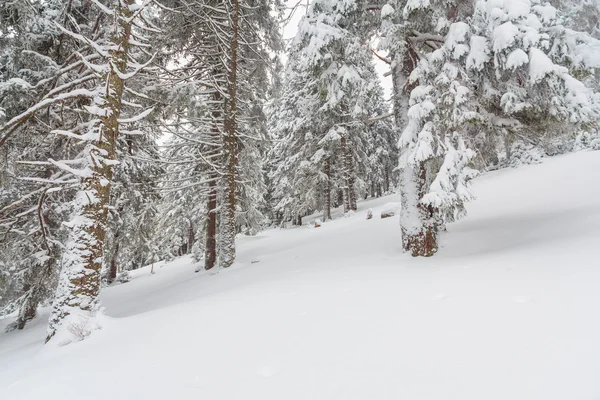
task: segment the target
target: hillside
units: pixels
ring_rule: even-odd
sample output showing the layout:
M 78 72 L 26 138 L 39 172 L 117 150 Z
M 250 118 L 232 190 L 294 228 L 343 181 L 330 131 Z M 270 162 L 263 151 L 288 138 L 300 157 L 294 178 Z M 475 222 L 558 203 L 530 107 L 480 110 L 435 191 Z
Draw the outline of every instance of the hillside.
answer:
M 441 250 L 435 257 L 414 259 L 400 251 L 398 218 L 379 219 L 379 212 L 397 196 L 364 201 L 355 215 L 330 221 L 317 228 L 273 229 L 239 240 L 238 260 L 231 269 L 212 274 L 194 274 L 195 265 L 187 257 L 156 266 L 152 276 L 150 266 L 134 272 L 132 282 L 106 289 L 101 296 L 106 315 L 103 328 L 84 341 L 63 347 L 43 347 L 47 311 L 22 332 L 0 333 L 0 400 L 130 399 L 218 399 L 305 400 L 309 399 L 504 400 L 590 400 L 600 398 L 600 289 L 600 152 L 584 152 L 544 160 L 543 164 L 493 172 L 477 178 L 472 188 L 479 199 L 468 205 L 469 216 L 449 226 L 441 241 Z M 367 209 L 373 209 L 374 219 L 366 220 Z M 1 332 L 11 319 L 0 320 Z

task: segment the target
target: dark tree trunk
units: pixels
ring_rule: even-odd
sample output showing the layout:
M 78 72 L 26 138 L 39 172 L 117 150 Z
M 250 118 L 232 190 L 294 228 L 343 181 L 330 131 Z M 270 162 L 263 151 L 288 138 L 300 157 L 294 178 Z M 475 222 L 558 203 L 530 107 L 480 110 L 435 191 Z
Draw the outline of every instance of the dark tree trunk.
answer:
M 117 264 L 117 260 L 119 248 L 119 234 L 118 231 L 115 235 L 114 242 L 114 248 L 113 253 L 111 258 L 111 262 L 107 279 L 108 284 L 109 284 L 113 283 L 116 279 L 118 270 Z
M 331 158 L 327 158 L 325 165 L 325 173 L 327 177 L 327 181 L 325 191 L 326 191 L 325 196 L 325 212 L 324 219 L 332 220 L 331 213 L 331 194 L 332 188 L 331 165 Z
M 347 154 L 347 141 L 345 137 L 341 137 L 341 156 L 342 160 L 341 161 L 343 173 L 343 179 L 344 185 L 342 189 L 343 190 L 344 212 L 351 210 L 350 195 L 348 163 L 347 162 L 348 159 Z
M 239 31 L 239 23 L 240 11 L 239 0 L 232 0 L 233 9 L 231 17 L 232 27 L 232 36 L 228 82 L 228 89 L 227 108 L 224 121 L 224 128 L 225 134 L 224 147 L 225 163 L 226 167 L 225 176 L 225 191 L 221 231 L 220 237 L 222 241 L 220 263 L 225 269 L 234 263 L 236 255 L 235 241 L 236 231 L 236 199 L 238 158 L 237 115 L 237 82 Z
M 344 190 L 344 211 L 346 212 L 351 210 L 356 212 L 357 208 L 357 202 L 356 193 L 354 189 L 355 181 L 352 154 L 351 150 L 348 147 L 347 139 L 343 136 L 341 140 L 342 154 L 342 160 L 344 176 L 344 181 L 345 185 Z
M 215 266 L 217 257 L 216 240 L 217 218 L 216 212 L 217 204 L 217 181 L 218 177 L 216 174 L 212 174 L 209 184 L 208 207 L 207 232 L 206 238 L 205 259 L 205 269 L 210 270 Z
M 189 221 L 188 233 L 187 244 L 187 254 L 191 254 L 193 246 L 195 242 L 195 231 L 193 223 Z
M 205 269 L 210 270 L 215 266 L 217 258 L 217 243 L 216 239 L 217 229 L 217 181 L 219 177 L 218 171 L 211 167 L 209 174 L 209 188 L 207 210 L 207 231 L 205 247 Z M 219 125 L 222 114 L 220 110 L 215 110 L 212 114 L 213 124 L 211 131 L 212 140 L 218 144 L 220 135 L 219 129 Z M 221 104 L 222 96 L 217 90 L 214 95 L 214 99 L 217 104 Z M 220 151 L 218 145 L 215 145 L 214 153 Z

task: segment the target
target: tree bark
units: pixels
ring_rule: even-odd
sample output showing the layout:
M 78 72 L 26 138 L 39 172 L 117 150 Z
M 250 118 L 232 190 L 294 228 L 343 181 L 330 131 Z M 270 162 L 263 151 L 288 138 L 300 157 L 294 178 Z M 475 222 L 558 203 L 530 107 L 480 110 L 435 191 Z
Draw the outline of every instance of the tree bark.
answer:
M 331 158 L 327 158 L 325 165 L 325 174 L 327 178 L 327 182 L 325 186 L 325 211 L 324 220 L 332 220 L 331 213 L 331 194 L 332 188 L 331 165 Z
M 89 319 L 95 315 L 98 309 L 98 296 L 100 289 L 100 277 L 111 187 L 113 172 L 113 162 L 116 158 L 116 149 L 124 86 L 124 82 L 121 77 L 126 71 L 132 26 L 130 5 L 134 4 L 134 0 L 121 0 L 115 8 L 116 20 L 119 28 L 112 39 L 114 44 L 108 52 L 109 70 L 106 76 L 106 89 L 103 94 L 105 116 L 100 117 L 97 133 L 98 137 L 87 143 L 84 153 L 91 173 L 81 178 L 80 187 L 76 198 L 74 218 L 70 223 L 71 237 L 63 257 L 63 265 L 47 333 L 46 343 L 59 331 L 70 331 L 74 336 L 73 329 L 77 329 L 81 339 L 89 334 L 87 324 Z
M 219 178 L 218 170 L 217 172 L 212 166 L 209 173 L 209 188 L 207 210 L 207 230 L 205 248 L 205 270 L 210 270 L 215 266 L 217 259 L 217 242 L 216 238 L 217 230 L 217 199 L 218 195 L 217 190 L 217 182 Z M 213 121 L 213 125 L 211 129 L 212 138 L 216 144 L 219 140 L 220 133 L 219 126 L 219 121 L 223 113 L 216 109 L 212 114 Z M 220 94 L 217 90 L 214 95 L 215 102 L 220 103 L 222 99 Z M 215 152 L 219 151 L 217 148 Z
M 352 153 L 349 148 L 346 137 L 342 137 L 341 141 L 343 170 L 344 178 L 344 211 L 346 212 L 351 210 L 356 212 L 357 208 L 357 202 L 356 193 L 354 188 L 355 184 L 355 180 Z
M 187 255 L 192 253 L 192 249 L 195 242 L 195 231 L 194 226 L 191 220 L 189 222 L 187 240 L 187 246 L 186 250 Z
M 116 280 L 118 269 L 117 260 L 119 248 L 119 233 L 118 231 L 115 235 L 114 240 L 115 243 L 113 253 L 111 257 L 111 261 L 109 272 L 107 279 L 107 284 L 111 284 Z
M 237 134 L 237 80 L 239 33 L 239 17 L 240 11 L 239 0 L 232 0 L 233 9 L 231 17 L 232 39 L 230 51 L 230 60 L 228 80 L 228 93 L 227 104 L 224 122 L 224 150 L 226 171 L 225 171 L 224 194 L 224 207 L 221 228 L 220 263 L 222 267 L 227 268 L 234 263 L 236 255 L 235 239 L 236 233 L 236 201 L 238 157 L 237 150 L 238 141 Z
M 428 257 L 434 255 L 438 250 L 437 237 L 437 228 L 434 222 L 435 210 L 423 206 L 420 201 L 424 194 L 428 177 L 428 170 L 423 162 L 414 167 L 406 167 L 401 171 L 400 192 L 402 205 L 400 215 L 400 221 L 402 236 L 402 246 L 404 251 L 408 252 L 413 256 L 421 256 Z M 408 101 L 403 100 L 404 96 L 408 97 L 418 82 L 408 85 L 406 79 L 416 67 L 418 60 L 418 55 L 407 40 L 408 51 L 402 54 L 395 54 L 394 57 L 402 57 L 392 66 L 394 114 L 397 128 L 405 125 L 404 117 L 407 113 Z

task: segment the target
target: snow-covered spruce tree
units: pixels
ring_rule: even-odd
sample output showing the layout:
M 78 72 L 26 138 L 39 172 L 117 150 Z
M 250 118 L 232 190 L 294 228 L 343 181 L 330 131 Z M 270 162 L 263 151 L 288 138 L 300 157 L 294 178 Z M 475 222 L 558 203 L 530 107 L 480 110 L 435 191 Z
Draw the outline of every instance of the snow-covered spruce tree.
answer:
M 280 63 L 277 56 L 282 50 L 279 21 L 283 4 L 279 1 L 263 1 L 249 2 L 242 7 L 241 40 L 239 50 L 240 63 L 238 73 L 238 95 L 237 114 L 239 135 L 238 146 L 239 175 L 237 189 L 238 203 L 236 217 L 236 231 L 251 235 L 255 234 L 266 225 L 268 208 L 266 201 L 267 188 L 265 178 L 267 152 L 271 144 L 268 139 L 266 109 L 267 100 L 278 80 L 277 74 Z
M 321 183 L 318 179 L 323 178 L 330 180 L 326 176 L 322 176 L 313 164 L 304 161 L 311 158 L 317 151 L 317 143 L 310 132 L 320 121 L 313 119 L 319 110 L 320 97 L 314 80 L 297 70 L 295 57 L 300 55 L 292 53 L 289 60 L 282 93 L 277 105 L 270 110 L 270 134 L 273 140 L 273 145 L 269 154 L 270 163 L 276 167 L 270 172 L 270 179 L 272 187 L 273 206 L 276 219 L 281 222 L 292 219 L 296 221 L 300 217 L 318 208 L 318 188 Z
M 224 267 L 231 265 L 235 257 L 235 236 L 238 231 L 254 232 L 262 224 L 265 192 L 261 160 L 265 151 L 263 146 L 266 123 L 263 110 L 271 65 L 269 51 L 278 49 L 277 23 L 272 15 L 272 3 L 265 1 L 254 2 L 238 1 L 219 2 L 197 0 L 190 2 L 173 1 L 170 7 L 179 11 L 169 15 L 167 20 L 181 22 L 168 25 L 181 28 L 167 30 L 165 40 L 174 57 L 182 56 L 173 74 L 176 103 L 177 127 L 172 133 L 176 136 L 174 146 L 183 146 L 189 151 L 187 159 L 193 164 L 182 162 L 179 169 L 193 169 L 196 182 L 187 181 L 206 202 L 200 224 L 205 225 L 205 269 L 215 266 L 219 249 L 219 264 Z M 177 92 L 185 93 L 189 100 L 177 95 Z
M 411 104 L 408 100 L 413 89 L 422 82 L 408 80 L 420 60 L 429 53 L 439 48 L 444 41 L 444 36 L 436 31 L 447 28 L 450 22 L 463 18 L 471 12 L 472 1 L 463 0 L 436 2 L 421 0 L 399 0 L 386 2 L 380 9 L 382 21 L 381 31 L 384 38 L 379 45 L 390 53 L 393 87 L 392 101 L 395 122 L 398 129 L 406 128 L 400 140 L 401 151 L 400 160 L 400 191 L 402 204 L 401 217 L 402 243 L 404 251 L 410 252 L 414 256 L 432 256 L 437 250 L 437 230 L 441 221 L 433 207 L 422 204 L 420 200 L 428 191 L 428 186 L 434 180 L 435 168 L 426 161 L 431 158 L 430 164 L 443 157 L 443 152 L 433 147 L 424 158 L 413 154 L 421 129 L 425 127 L 432 132 L 433 122 L 421 125 L 417 111 L 421 106 L 425 118 L 436 106 L 430 99 L 415 96 Z M 432 137 L 426 141 L 432 146 L 445 143 L 442 139 Z M 415 107 L 413 113 L 413 122 L 409 122 L 409 107 Z M 419 90 L 424 95 L 428 91 Z
M 84 107 L 91 117 L 89 121 L 81 126 L 81 130 L 61 131 L 56 132 L 82 142 L 83 150 L 75 163 L 80 168 L 72 167 L 73 163 L 50 161 L 58 167 L 71 173 L 80 180 L 74 204 L 73 217 L 68 225 L 72 232 L 63 257 L 63 263 L 48 330 L 47 341 L 60 332 L 59 340 L 78 340 L 95 328 L 93 318 L 97 312 L 104 243 L 106 232 L 114 165 L 118 163 L 116 151 L 119 135 L 129 133 L 121 125 L 137 121 L 147 115 L 150 109 L 130 118 L 123 117 L 122 113 L 127 103 L 125 93 L 127 80 L 132 78 L 146 66 L 135 61 L 135 54 L 132 48 L 146 46 L 143 35 L 144 25 L 143 15 L 146 4 L 138 5 L 132 0 L 117 0 L 106 6 L 96 3 L 107 20 L 104 33 L 97 39 L 86 38 L 70 31 L 64 32 L 92 47 L 98 56 L 95 62 L 86 61 L 84 65 L 97 75 L 100 85 L 90 93 L 93 104 Z M 78 329 L 78 333 L 74 334 L 72 329 Z
M 440 48 L 421 59 L 409 78 L 409 83 L 419 83 L 411 92 L 407 115 L 408 123 L 400 139 L 401 156 L 399 166 L 403 177 L 401 223 L 403 231 L 403 246 L 414 255 L 432 256 L 437 250 L 437 235 L 446 222 L 450 222 L 464 214 L 464 202 L 472 198 L 467 188 L 468 182 L 476 174 L 467 166 L 476 153 L 466 148 L 464 140 L 470 123 L 478 121 L 480 117 L 473 109 L 469 88 L 462 84 L 468 80 L 459 63 L 468 50 L 466 43 L 469 28 L 466 23 L 458 22 L 451 25 L 445 41 Z
M 378 86 L 377 95 L 373 97 L 379 105 L 376 112 L 379 116 L 365 122 L 369 133 L 368 146 L 367 153 L 369 162 L 367 180 L 367 186 L 370 197 L 379 197 L 390 192 L 397 187 L 398 178 L 397 167 L 399 154 L 397 149 L 398 139 L 398 130 L 394 128 L 392 121 L 389 117 L 389 107 L 380 100 L 383 99 L 383 89 Z
M 424 33 L 412 28 L 406 40 L 409 55 L 413 51 L 415 56 L 402 69 L 395 65 L 395 110 L 402 119 L 400 87 L 409 87 L 411 91 L 407 126 L 401 139 L 401 155 L 403 207 L 402 215 L 403 243 L 405 249 L 415 255 L 433 255 L 437 249 L 437 233 L 444 223 L 461 214 L 463 202 L 470 197 L 464 186 L 473 173 L 466 167 L 473 154 L 467 147 L 476 147 L 483 134 L 506 142 L 506 136 L 517 135 L 530 139 L 549 121 L 560 131 L 585 128 L 597 118 L 597 96 L 573 76 L 596 66 L 582 53 L 596 43 L 591 37 L 566 29 L 558 23 L 556 8 L 537 1 L 516 0 L 510 3 L 478 0 L 474 9 L 465 6 L 466 14 L 460 14 L 461 2 L 447 13 L 458 22 L 450 23 L 449 18 L 439 17 L 435 25 L 435 33 Z M 436 15 L 436 2 L 408 2 L 401 17 L 424 15 L 432 30 L 434 25 L 430 17 Z M 392 7 L 383 7 L 384 25 L 391 34 L 401 32 L 406 26 L 393 21 L 399 17 Z M 423 47 L 415 47 L 416 43 L 426 43 L 429 50 L 425 53 Z M 410 79 L 403 79 L 409 70 Z
M 227 91 L 225 98 L 225 105 L 223 131 L 223 150 L 224 162 L 222 196 L 222 209 L 220 217 L 219 252 L 219 266 L 226 267 L 231 266 L 235 259 L 235 237 L 238 230 L 238 224 L 243 224 L 248 232 L 253 232 L 252 225 L 262 224 L 266 189 L 263 179 L 262 160 L 267 150 L 260 146 L 266 137 L 266 119 L 264 115 L 264 105 L 269 85 L 269 72 L 274 64 L 269 55 L 270 51 L 280 51 L 279 27 L 274 12 L 281 8 L 281 3 L 269 1 L 230 0 L 228 8 L 230 35 L 230 51 L 225 55 L 228 62 Z M 262 204 L 263 211 L 254 207 L 257 202 Z
M 230 22 L 228 5 L 222 2 L 201 0 L 187 1 L 172 0 L 166 3 L 174 12 L 165 11 L 161 22 L 166 26 L 162 40 L 168 52 L 168 57 L 175 65 L 172 71 L 163 78 L 172 88 L 169 95 L 171 107 L 167 108 L 167 123 L 164 128 L 173 136 L 166 145 L 165 155 L 169 163 L 161 187 L 165 194 L 165 213 L 161 213 L 162 227 L 170 234 L 162 236 L 169 241 L 168 248 L 177 248 L 176 253 L 180 253 L 184 243 L 187 251 L 193 245 L 185 236 L 187 227 L 198 226 L 194 239 L 198 241 L 205 237 L 203 248 L 205 269 L 212 269 L 217 263 L 217 226 L 218 216 L 217 203 L 224 167 L 222 154 L 228 63 L 226 55 L 230 52 L 231 40 L 228 29 L 224 29 Z
M 599 65 L 597 57 L 592 56 L 600 43 L 585 33 L 574 31 L 562 25 L 561 13 L 550 5 L 540 2 L 522 3 L 517 12 L 498 7 L 498 17 L 493 17 L 487 3 L 477 3 L 477 10 L 474 18 L 475 36 L 485 38 L 487 45 L 480 50 L 490 52 L 490 62 L 471 66 L 473 79 L 477 81 L 478 94 L 488 115 L 487 119 L 495 130 L 500 132 L 500 137 L 509 157 L 506 163 L 510 163 L 511 150 L 515 141 L 522 141 L 528 146 L 533 145 L 551 154 L 569 150 L 582 131 L 590 131 L 597 111 L 595 96 L 585 85 L 596 86 L 594 72 Z M 483 91 L 484 87 L 494 87 L 496 91 Z
M 144 66 L 134 61 L 133 47 L 147 46 L 140 32 L 144 23 L 143 15 L 146 4 L 140 5 L 128 0 L 112 1 L 108 6 L 95 2 L 105 22 L 94 39 L 61 27 L 62 33 L 79 41 L 83 46 L 92 50 L 90 55 L 77 54 L 80 63 L 91 75 L 67 83 L 47 93 L 44 99 L 21 114 L 13 118 L 0 128 L 1 140 L 13 133 L 26 121 L 34 117 L 37 112 L 59 102 L 77 98 L 90 99 L 91 104 L 82 104 L 84 113 L 90 118 L 68 129 L 53 130 L 56 134 L 72 139 L 82 149 L 76 158 L 59 161 L 49 159 L 48 163 L 76 178 L 77 193 L 73 205 L 73 216 L 69 224 L 71 234 L 62 258 L 62 268 L 56 293 L 47 338 L 48 342 L 58 331 L 69 341 L 77 338 L 70 331 L 74 329 L 78 330 L 77 336 L 85 336 L 90 328 L 85 326 L 97 311 L 97 297 L 100 287 L 100 278 L 113 168 L 117 161 L 115 156 L 119 133 L 129 133 L 120 126 L 138 120 L 147 114 L 147 110 L 130 119 L 121 117 L 126 104 L 132 104 L 124 99 L 125 81 L 134 77 Z M 100 84 L 92 89 L 77 87 L 85 83 L 96 79 Z
M 162 200 L 155 181 L 163 174 L 163 167 L 155 161 L 159 159 L 159 154 L 156 143 L 156 136 L 152 134 L 149 128 L 145 128 L 139 135 L 123 135 L 118 138 L 121 142 L 117 149 L 117 157 L 120 162 L 114 169 L 107 235 L 104 250 L 104 267 L 106 280 L 109 284 L 120 278 L 119 273 L 126 277 L 127 271 L 139 268 L 150 263 L 152 259 L 158 252 L 156 248 L 158 203 Z M 146 124 L 158 126 L 158 123 Z
M 376 115 L 382 108 L 383 101 L 371 58 L 371 54 L 365 43 L 361 26 L 362 3 L 353 1 L 342 2 L 314 1 L 299 26 L 298 33 L 291 47 L 288 68 L 288 77 L 277 117 L 281 123 L 275 129 L 283 134 L 285 161 L 278 169 L 274 183 L 281 182 L 291 185 L 291 191 L 285 193 L 283 188 L 278 207 L 286 216 L 295 218 L 318 208 L 324 209 L 324 218 L 330 218 L 331 199 L 333 187 L 337 185 L 343 192 L 345 211 L 356 210 L 357 196 L 365 192 L 369 166 L 369 146 L 374 144 L 369 137 L 369 130 L 377 126 L 364 124 L 366 120 Z M 333 174 L 335 164 L 338 174 Z
M 62 106 L 58 114 L 52 106 L 45 112 L 19 121 L 19 136 L 11 136 L 14 126 L 2 136 L 0 145 L 4 156 L 0 181 L 0 229 L 5 229 L 0 240 L 0 257 L 9 271 L 10 293 L 0 293 L 0 304 L 6 311 L 19 310 L 17 321 L 8 327 L 22 329 L 27 321 L 34 317 L 39 303 L 47 301 L 54 293 L 57 261 L 62 250 L 63 232 L 59 229 L 69 210 L 63 205 L 70 190 L 63 180 L 65 174 L 50 165 L 21 164 L 25 161 L 63 157 L 70 140 L 48 133 L 49 127 L 63 126 L 64 121 L 76 119 L 70 108 Z M 0 98 L 0 125 L 21 114 L 51 91 L 57 94 L 69 89 L 64 83 L 70 79 L 83 78 L 73 68 L 74 52 L 78 47 L 61 33 L 56 23 L 91 19 L 89 8 L 73 1 L 68 8 L 61 1 L 3 3 L 0 9 Z

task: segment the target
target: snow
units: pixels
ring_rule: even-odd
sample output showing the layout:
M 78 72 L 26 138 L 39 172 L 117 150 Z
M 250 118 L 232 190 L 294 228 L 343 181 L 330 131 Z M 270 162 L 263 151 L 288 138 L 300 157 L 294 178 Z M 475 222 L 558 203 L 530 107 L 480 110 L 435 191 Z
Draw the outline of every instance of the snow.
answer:
M 381 9 L 381 18 L 386 18 L 393 15 L 395 11 L 393 7 L 389 4 L 385 3 Z
M 354 216 L 327 221 L 318 229 L 268 230 L 255 237 L 240 237 L 238 261 L 230 270 L 194 274 L 195 265 L 186 257 L 153 266 L 132 272 L 132 282 L 104 289 L 101 297 L 105 312 L 102 329 L 83 341 L 63 347 L 43 347 L 48 309 L 23 332 L 0 333 L 0 399 L 22 400 L 169 399 L 300 399 L 527 400 L 599 399 L 600 395 L 600 320 L 596 317 L 600 300 L 600 272 L 597 252 L 600 230 L 600 152 L 587 151 L 546 159 L 543 163 L 485 174 L 474 181 L 472 188 L 479 200 L 468 204 L 468 217 L 447 227 L 437 256 L 417 259 L 401 253 L 398 217 L 366 220 L 368 208 L 377 216 L 387 203 L 400 201 L 397 196 L 365 200 Z M 0 320 L 0 330 L 13 319 Z
M 529 62 L 529 57 L 527 53 L 521 49 L 516 49 L 508 55 L 506 63 L 506 69 L 513 69 L 521 66 Z
M 466 65 L 468 69 L 474 69 L 480 71 L 484 68 L 485 64 L 490 60 L 490 52 L 487 39 L 485 37 L 473 35 L 470 40 L 470 46 L 471 50 L 468 56 Z
M 451 25 L 447 36 L 445 42 L 445 46 L 452 52 L 452 56 L 456 59 L 458 59 L 464 55 L 469 53 L 469 46 L 464 44 L 466 37 L 470 30 L 469 25 L 463 22 L 458 22 Z
M 537 83 L 543 79 L 546 75 L 554 73 L 564 75 L 568 72 L 566 68 L 555 64 L 552 61 L 542 50 L 535 48 L 531 48 L 529 55 L 529 76 L 532 83 Z
M 519 33 L 519 29 L 515 25 L 510 22 L 506 22 L 496 27 L 493 32 L 493 50 L 496 52 L 500 52 L 513 45 L 517 36 Z

